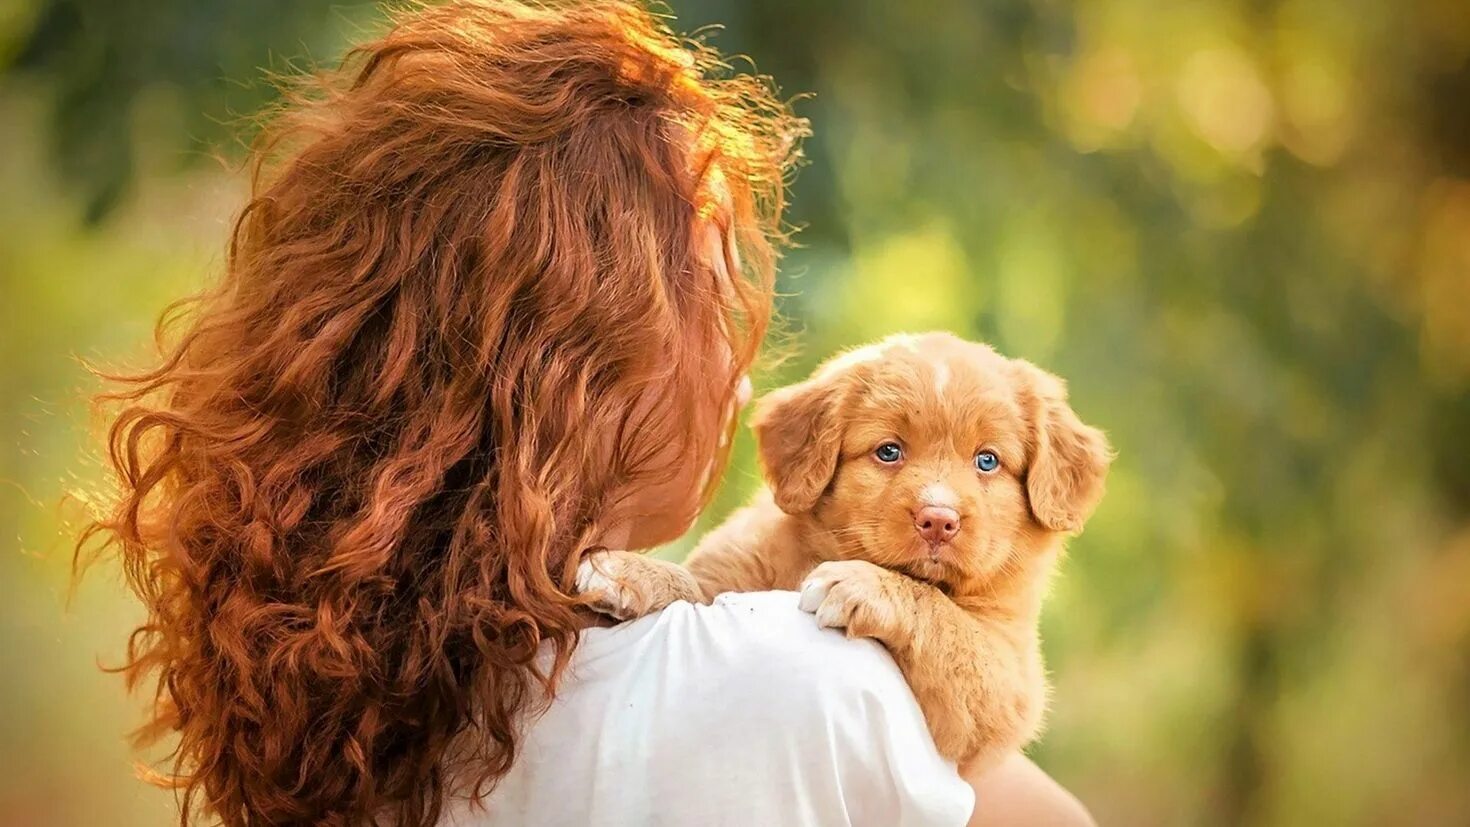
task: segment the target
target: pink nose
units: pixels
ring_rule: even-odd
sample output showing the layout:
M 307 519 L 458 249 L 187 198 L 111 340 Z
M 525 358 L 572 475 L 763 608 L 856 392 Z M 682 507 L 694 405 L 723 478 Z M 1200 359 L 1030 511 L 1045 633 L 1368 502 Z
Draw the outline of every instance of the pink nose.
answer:
M 960 528 L 960 516 L 955 509 L 939 506 L 925 506 L 917 511 L 914 518 L 915 528 L 924 540 L 932 546 L 952 540 Z

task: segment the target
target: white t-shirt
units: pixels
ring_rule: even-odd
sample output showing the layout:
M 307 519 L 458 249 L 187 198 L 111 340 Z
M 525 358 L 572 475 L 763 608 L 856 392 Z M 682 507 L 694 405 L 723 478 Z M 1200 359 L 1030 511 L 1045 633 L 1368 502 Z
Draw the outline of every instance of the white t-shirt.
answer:
M 456 827 L 590 825 L 728 825 L 774 827 L 816 825 L 963 825 L 974 807 L 972 790 L 937 752 L 909 687 L 882 646 L 818 628 L 812 615 L 800 611 L 793 591 L 722 595 L 709 607 L 678 603 L 657 614 L 615 627 L 584 631 L 566 679 L 548 711 L 527 727 L 515 765 L 478 809 L 463 801 L 452 804 L 442 824 Z

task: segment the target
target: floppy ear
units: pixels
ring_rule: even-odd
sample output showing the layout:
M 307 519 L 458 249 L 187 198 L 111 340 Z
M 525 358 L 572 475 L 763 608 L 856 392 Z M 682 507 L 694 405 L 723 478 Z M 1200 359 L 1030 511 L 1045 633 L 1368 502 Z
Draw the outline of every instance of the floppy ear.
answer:
M 786 513 L 795 514 L 811 511 L 833 478 L 840 452 L 842 431 L 836 410 L 839 394 L 839 383 L 830 378 L 814 378 L 798 384 L 778 389 L 763 397 L 757 405 L 751 424 L 757 439 L 759 456 L 776 504 Z
M 1033 409 L 1035 442 L 1032 462 L 1026 477 L 1027 492 L 1032 514 L 1040 525 L 1052 531 L 1078 532 L 1102 498 L 1106 474 L 1114 454 L 1102 432 L 1081 422 L 1067 403 L 1065 386 L 1059 378 L 1023 362 L 1025 372 L 1030 374 L 1036 397 Z

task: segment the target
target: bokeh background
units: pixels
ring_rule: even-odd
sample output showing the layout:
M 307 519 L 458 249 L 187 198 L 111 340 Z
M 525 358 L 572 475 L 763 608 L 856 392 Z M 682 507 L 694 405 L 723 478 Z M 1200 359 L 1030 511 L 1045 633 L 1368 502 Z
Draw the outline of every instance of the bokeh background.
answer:
M 1050 731 L 1033 754 L 1110 825 L 1470 825 L 1470 7 L 1462 0 L 1114 0 L 675 0 L 676 29 L 725 24 L 713 42 L 775 76 L 816 130 L 793 199 L 802 245 L 783 267 L 783 311 L 799 345 L 796 358 L 759 378 L 766 387 L 798 376 L 831 350 L 900 330 L 951 328 L 1068 376 L 1080 415 L 1108 430 L 1120 454 L 1103 507 L 1073 548 L 1044 622 L 1056 690 Z M 152 321 L 164 304 L 213 278 L 245 184 L 233 168 L 250 114 L 274 99 L 265 75 L 333 61 L 349 41 L 379 29 L 383 10 L 371 3 L 313 0 L 0 0 L 0 824 L 153 825 L 172 822 L 171 799 L 134 781 L 125 735 L 140 707 L 97 663 L 116 662 L 137 611 L 112 569 L 95 570 L 66 601 L 75 511 L 62 494 L 95 489 L 100 473 L 86 397 L 96 389 L 78 359 L 136 365 L 147 358 Z M 746 440 L 710 519 L 746 498 L 757 482 Z

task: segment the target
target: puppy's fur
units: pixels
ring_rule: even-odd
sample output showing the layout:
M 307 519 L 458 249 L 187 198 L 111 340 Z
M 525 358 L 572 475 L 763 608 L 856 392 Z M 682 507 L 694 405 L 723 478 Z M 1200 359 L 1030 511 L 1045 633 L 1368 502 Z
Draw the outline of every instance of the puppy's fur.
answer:
M 1068 406 L 1062 381 L 1026 362 L 1004 358 L 988 347 L 936 333 L 895 337 L 830 359 L 807 381 L 777 390 L 760 401 L 753 422 L 769 489 L 702 540 L 686 564 L 698 587 L 669 564 L 623 552 L 604 553 L 584 567 L 584 591 L 602 590 L 605 610 L 625 618 L 661 608 L 676 599 L 700 599 L 728 591 L 803 589 L 802 604 L 823 625 L 881 641 L 891 651 L 915 692 L 940 752 L 966 765 L 998 758 L 1030 741 L 1040 728 L 1047 690 L 1036 628 L 1043 595 L 1067 534 L 1078 531 L 1100 499 L 1111 454 L 1103 433 L 1082 423 Z M 921 536 L 916 515 L 926 505 L 953 509 L 959 528 L 947 542 Z M 976 466 L 978 452 L 993 451 L 999 466 L 989 472 Z M 890 442 L 899 446 L 900 459 L 883 462 L 875 452 Z

